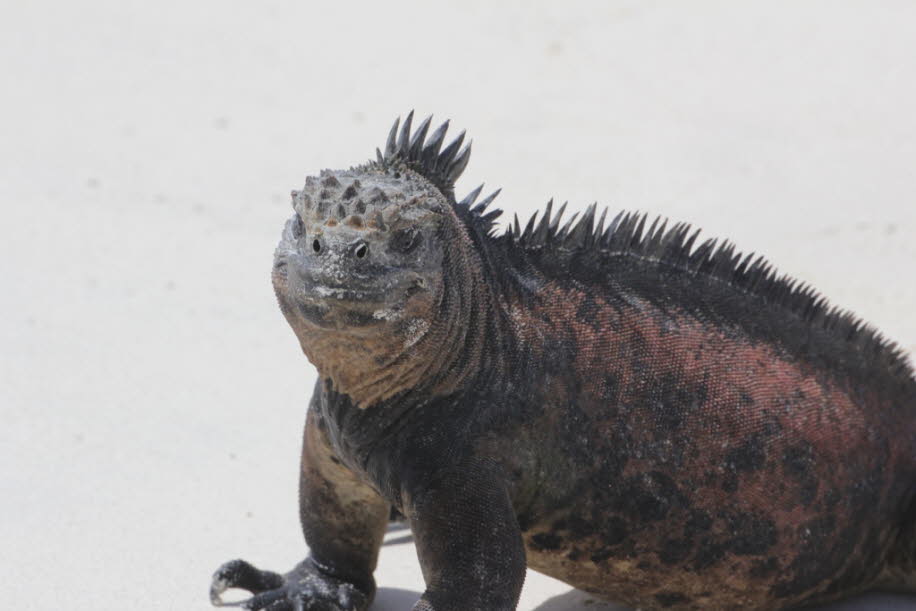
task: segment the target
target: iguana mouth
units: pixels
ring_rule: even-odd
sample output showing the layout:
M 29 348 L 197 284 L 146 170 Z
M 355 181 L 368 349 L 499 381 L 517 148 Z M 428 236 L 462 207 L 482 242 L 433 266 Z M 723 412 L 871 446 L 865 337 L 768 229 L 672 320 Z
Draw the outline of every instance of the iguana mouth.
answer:
M 307 320 L 310 325 L 325 329 L 346 329 L 353 330 L 358 328 L 362 329 L 382 325 L 385 321 L 379 317 L 374 315 L 374 308 L 378 307 L 377 303 L 373 306 L 368 304 L 357 307 L 331 307 L 326 300 L 308 300 L 300 299 L 295 302 L 295 307 L 300 316 Z
M 293 290 L 297 299 L 301 299 L 311 302 L 327 304 L 332 307 L 336 307 L 340 304 L 345 304 L 357 307 L 376 306 L 385 302 L 389 292 L 376 281 L 360 280 L 352 276 L 348 277 L 346 283 L 339 282 L 337 278 L 323 274 L 306 263 L 300 262 L 292 263 L 279 272 L 285 276 L 289 289 Z
M 363 304 L 375 304 L 384 301 L 384 295 L 378 291 L 360 290 L 356 290 L 346 287 L 336 287 L 316 284 L 305 289 L 305 297 L 320 300 L 335 300 Z

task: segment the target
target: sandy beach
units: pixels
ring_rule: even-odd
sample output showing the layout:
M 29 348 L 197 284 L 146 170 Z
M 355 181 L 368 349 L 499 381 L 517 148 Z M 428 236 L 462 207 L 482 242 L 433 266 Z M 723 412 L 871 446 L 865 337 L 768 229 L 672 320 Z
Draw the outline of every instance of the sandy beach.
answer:
M 916 352 L 916 35 L 916 3 L 851 1 L 507 3 L 339 3 L 120 2 L 93 0 L 82 3 L 13 3 L 0 21 L 0 74 L 5 75 L 0 120 L 0 571 L 4 606 L 17 609 L 208 609 L 209 576 L 223 561 L 241 556 L 263 567 L 285 572 L 307 553 L 299 529 L 296 496 L 301 428 L 315 374 L 277 308 L 268 276 L 274 247 L 290 208 L 289 192 L 324 167 L 349 167 L 374 156 L 394 118 L 412 109 L 468 130 L 475 150 L 457 192 L 485 184 L 503 190 L 497 204 L 524 221 L 552 196 L 579 210 L 592 203 L 684 220 L 757 253 L 869 321 L 912 353 Z M 408 530 L 390 530 L 376 576 L 380 590 L 374 610 L 408 610 L 424 588 Z M 519 610 L 620 610 L 529 570 Z M 831 609 L 916 609 L 913 597 L 873 595 Z

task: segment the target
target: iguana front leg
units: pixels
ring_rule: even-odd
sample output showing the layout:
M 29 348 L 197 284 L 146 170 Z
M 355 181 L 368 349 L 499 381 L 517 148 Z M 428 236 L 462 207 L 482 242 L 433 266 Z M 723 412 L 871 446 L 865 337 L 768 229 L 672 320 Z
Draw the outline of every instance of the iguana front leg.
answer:
M 520 530 L 504 482 L 496 467 L 484 461 L 474 461 L 469 464 L 457 465 L 435 474 L 418 488 L 408 491 L 408 516 L 414 535 L 421 566 L 427 587 L 413 611 L 513 611 L 516 607 L 524 581 L 526 566 L 525 552 Z
M 241 560 L 227 562 L 215 573 L 211 589 L 211 600 L 215 606 L 239 606 L 246 609 L 274 611 L 293 611 L 301 609 L 320 611 L 363 611 L 369 607 L 375 592 L 373 573 L 390 511 L 388 503 L 336 459 L 314 408 L 309 410 L 304 436 L 300 480 L 300 520 L 311 555 L 286 575 L 260 570 Z M 234 603 L 222 602 L 221 594 L 230 588 L 243 588 L 255 594 L 249 600 Z

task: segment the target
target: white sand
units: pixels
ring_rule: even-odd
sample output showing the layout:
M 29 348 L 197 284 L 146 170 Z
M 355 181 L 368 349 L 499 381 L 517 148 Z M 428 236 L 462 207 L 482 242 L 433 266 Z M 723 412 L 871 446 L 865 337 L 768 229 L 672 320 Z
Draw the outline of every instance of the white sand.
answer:
M 289 210 L 288 192 L 321 168 L 353 165 L 372 155 L 394 117 L 413 107 L 469 129 L 476 150 L 459 192 L 484 181 L 504 188 L 499 204 L 524 218 L 554 195 L 581 209 L 592 201 L 689 220 L 758 252 L 886 331 L 910 350 L 916 349 L 916 170 L 916 3 L 892 2 L 615 2 L 567 7 L 561 2 L 463 2 L 461 8 L 385 1 L 360 10 L 288 2 L 6 2 L 0 21 L 0 206 L 0 591 L 4 609 L 206 609 L 209 575 L 223 561 L 236 556 L 282 571 L 303 557 L 295 497 L 300 429 L 314 374 L 275 306 L 268 278 L 272 249 Z M 376 609 L 408 609 L 423 585 L 410 543 L 386 545 L 377 576 L 382 589 Z M 530 573 L 521 610 L 602 609 L 563 584 Z

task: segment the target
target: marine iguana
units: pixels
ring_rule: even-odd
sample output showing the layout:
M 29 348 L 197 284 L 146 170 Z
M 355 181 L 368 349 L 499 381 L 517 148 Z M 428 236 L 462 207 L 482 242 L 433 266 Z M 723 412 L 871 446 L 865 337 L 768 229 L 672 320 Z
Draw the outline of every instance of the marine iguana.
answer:
M 730 242 L 704 241 L 689 227 L 622 212 L 608 223 L 593 203 L 576 223 L 551 207 L 502 233 L 495 226 L 501 211 L 488 209 L 498 191 L 478 202 L 480 187 L 458 202 L 453 187 L 471 155 L 463 133 L 443 149 L 448 121 L 428 136 L 431 117 L 411 132 L 412 112 L 400 127 L 397 120 L 376 159 L 348 170 L 324 170 L 292 194 L 293 209 L 275 254 L 272 280 L 281 309 L 319 375 L 305 425 L 299 498 L 301 523 L 311 555 L 286 575 L 262 571 L 241 560 L 229 561 L 215 573 L 210 600 L 220 606 L 225 589 L 239 587 L 254 593 L 242 606 L 249 609 L 364 610 L 376 591 L 372 575 L 391 507 L 407 516 L 427 586 L 415 611 L 508 610 L 516 607 L 527 566 L 601 597 L 641 608 L 786 608 L 829 601 L 872 588 L 916 591 L 916 379 L 901 349 L 851 314 L 830 306 L 813 289 L 777 273 L 763 258 L 740 255 Z

